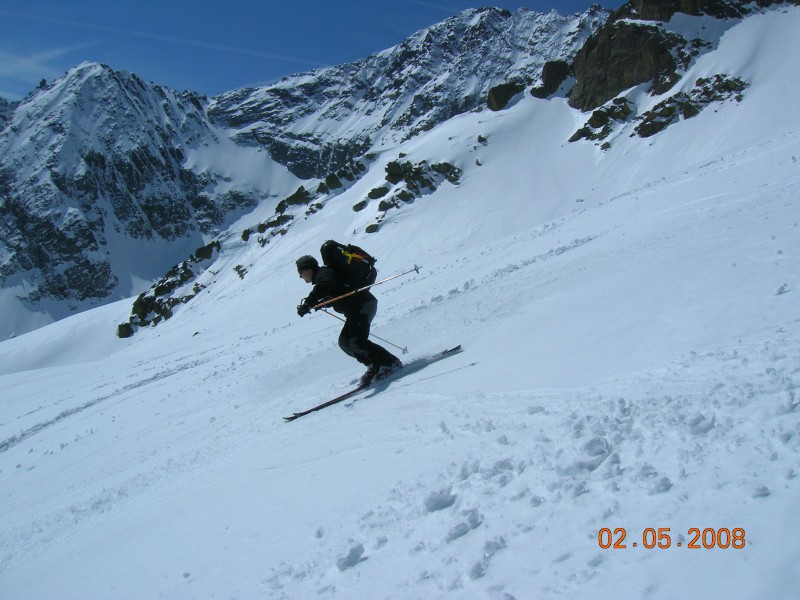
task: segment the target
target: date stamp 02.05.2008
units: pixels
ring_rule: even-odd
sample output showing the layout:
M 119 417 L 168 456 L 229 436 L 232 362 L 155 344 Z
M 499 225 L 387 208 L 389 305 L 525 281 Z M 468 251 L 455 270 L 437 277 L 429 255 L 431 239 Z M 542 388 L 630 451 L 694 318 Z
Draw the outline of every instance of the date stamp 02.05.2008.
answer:
M 648 549 L 666 549 L 674 547 L 692 549 L 744 549 L 746 545 L 745 530 L 739 527 L 731 529 L 727 528 L 689 528 L 686 536 L 680 533 L 674 542 L 670 528 L 646 528 L 642 531 L 641 536 L 637 538 L 625 528 L 601 528 L 597 534 L 598 545 L 603 549 L 623 549 L 641 547 Z

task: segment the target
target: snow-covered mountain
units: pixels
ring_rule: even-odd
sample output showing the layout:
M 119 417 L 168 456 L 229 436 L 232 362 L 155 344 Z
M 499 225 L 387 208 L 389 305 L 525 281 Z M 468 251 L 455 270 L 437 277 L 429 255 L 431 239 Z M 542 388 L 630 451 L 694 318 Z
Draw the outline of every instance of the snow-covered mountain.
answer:
M 235 129 L 234 140 L 267 148 L 272 156 L 303 178 L 321 177 L 374 148 L 401 143 L 454 116 L 485 105 L 491 89 L 502 84 L 519 84 L 524 87 L 539 83 L 543 66 L 547 61 L 570 61 L 594 31 L 607 20 L 610 12 L 595 5 L 582 14 L 563 16 L 555 12 L 542 14 L 522 8 L 514 13 L 494 8 L 471 9 L 415 34 L 399 45 L 356 62 L 283 79 L 270 87 L 240 90 L 214 98 L 208 111 L 213 119 Z
M 169 319 L 131 322 L 132 299 L 112 302 L 0 343 L 0 596 L 12 598 L 491 598 L 794 598 L 799 585 L 800 319 L 799 289 L 800 93 L 800 6 L 748 4 L 748 11 L 704 14 L 693 5 L 649 21 L 655 1 L 642 0 L 623 7 L 581 49 L 570 76 L 554 68 L 556 89 L 534 80 L 499 110 L 464 111 L 409 139 L 391 137 L 327 175 L 301 183 L 284 164 L 271 163 L 282 192 L 218 229 L 214 240 L 176 269 Z M 330 238 L 354 242 L 375 253 L 383 277 L 421 264 L 421 271 L 375 288 L 380 306 L 373 333 L 409 350 L 405 362 L 460 342 L 464 353 L 401 377 L 348 402 L 286 424 L 281 417 L 336 396 L 360 376 L 360 367 L 335 346 L 340 323 L 320 312 L 298 319 L 293 308 L 309 289 L 297 276 L 293 261 Z M 632 71 L 608 83 L 592 67 L 604 53 L 615 56 L 615 42 L 634 48 L 638 39 L 657 60 L 631 63 Z M 267 153 L 217 137 L 242 153 L 231 187 L 256 180 Z M 199 144 L 184 162 L 212 167 L 219 150 Z M 222 131 L 198 109 L 197 128 Z M 131 338 L 117 337 L 120 323 L 139 329 Z
M 0 260 L 1 308 L 9 316 L 0 336 L 15 335 L 80 310 L 143 291 L 151 283 L 229 226 L 233 220 L 259 206 L 274 210 L 276 204 L 300 185 L 298 177 L 322 179 L 388 142 L 403 141 L 451 117 L 485 104 L 490 89 L 498 84 L 535 82 L 546 60 L 570 60 L 592 32 L 608 18 L 608 11 L 596 7 L 569 17 L 523 10 L 512 13 L 495 9 L 470 10 L 421 32 L 399 45 L 355 63 L 288 77 L 269 87 L 236 91 L 210 100 L 191 93 L 178 93 L 103 65 L 82 64 L 60 79 L 36 90 L 12 112 L 0 136 L 0 178 L 2 242 Z
M 202 100 L 191 93 L 178 94 L 157 85 L 146 84 L 134 74 L 117 72 L 106 66 L 87 63 L 70 70 L 62 79 L 42 87 L 17 105 L 0 137 L 2 203 L 0 280 L 3 284 L 2 309 L 8 317 L 3 335 L 22 332 L 79 310 L 135 293 L 203 243 L 204 236 L 270 196 L 267 189 L 274 173 L 286 170 L 251 149 L 240 148 L 219 133 L 208 120 Z

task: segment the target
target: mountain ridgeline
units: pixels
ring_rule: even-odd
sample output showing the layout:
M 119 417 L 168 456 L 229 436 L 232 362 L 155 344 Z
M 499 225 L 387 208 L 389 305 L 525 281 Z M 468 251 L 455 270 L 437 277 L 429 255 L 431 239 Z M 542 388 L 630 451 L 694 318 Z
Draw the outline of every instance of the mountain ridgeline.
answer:
M 142 292 L 142 282 L 159 281 L 140 295 L 120 336 L 170 317 L 175 305 L 188 301 L 199 290 L 193 279 L 216 260 L 226 239 L 263 244 L 289 231 L 294 218 L 323 212 L 327 201 L 370 174 L 377 184 L 355 211 L 378 199 L 376 219 L 366 231 L 378 233 L 384 214 L 443 185 L 457 185 L 464 170 L 476 166 L 434 161 L 412 164 L 399 158 L 378 177 L 370 168 L 380 150 L 424 134 L 445 121 L 472 110 L 502 110 L 522 92 L 543 98 L 563 96 L 586 120 L 569 141 L 609 146 L 615 127 L 635 120 L 640 137 L 651 137 L 678 119 L 694 116 L 712 101 L 741 98 L 749 83 L 723 73 L 698 83 L 690 92 L 667 94 L 693 60 L 713 46 L 714 40 L 684 37 L 660 26 L 677 12 L 734 20 L 771 3 L 730 0 L 633 0 L 614 12 L 595 5 L 580 15 L 541 14 L 530 10 L 470 9 L 411 36 L 397 46 L 352 63 L 289 76 L 269 86 L 236 90 L 210 99 L 191 92 L 180 93 L 102 64 L 83 63 L 49 84 L 45 82 L 18 103 L 0 102 L 0 304 L 11 317 L 0 337 L 7 338 L 72 313 Z M 265 203 L 273 203 L 274 216 L 243 231 L 230 231 L 232 223 Z M 642 85 L 650 95 L 667 95 L 654 111 L 640 113 L 625 91 Z

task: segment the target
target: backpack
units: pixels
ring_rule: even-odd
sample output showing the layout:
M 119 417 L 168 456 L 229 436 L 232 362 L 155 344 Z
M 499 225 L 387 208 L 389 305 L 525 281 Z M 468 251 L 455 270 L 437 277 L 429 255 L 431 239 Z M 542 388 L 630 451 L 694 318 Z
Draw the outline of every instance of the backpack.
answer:
M 351 244 L 341 244 L 333 240 L 328 240 L 321 246 L 320 251 L 324 265 L 332 268 L 340 274 L 349 285 L 356 289 L 373 284 L 377 278 L 377 271 L 374 266 L 376 259 L 359 247 Z

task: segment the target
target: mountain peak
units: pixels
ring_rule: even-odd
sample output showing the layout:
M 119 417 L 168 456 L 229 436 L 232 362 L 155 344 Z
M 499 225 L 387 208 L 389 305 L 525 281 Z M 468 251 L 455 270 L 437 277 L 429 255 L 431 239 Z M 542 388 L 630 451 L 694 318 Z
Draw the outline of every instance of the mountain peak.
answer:
M 203 244 L 202 234 L 221 224 L 230 213 L 254 206 L 260 194 L 242 193 L 232 200 L 229 184 L 225 192 L 209 196 L 203 190 L 222 179 L 213 172 L 196 172 L 184 167 L 190 149 L 217 143 L 219 138 L 207 119 L 204 106 L 195 96 L 175 93 L 159 85 L 147 84 L 137 75 L 86 61 L 21 101 L 0 136 L 2 198 L 0 226 L 2 230 L 0 282 L 20 303 L 34 309 L 47 302 L 55 319 L 74 311 L 106 302 L 111 297 L 136 293 L 135 282 L 152 280 L 186 254 L 188 248 Z M 137 264 L 130 257 L 154 255 L 150 260 Z M 163 249 L 153 252 L 152 244 L 164 243 Z

